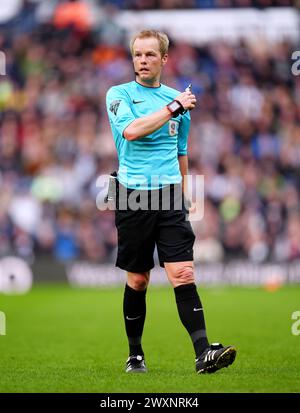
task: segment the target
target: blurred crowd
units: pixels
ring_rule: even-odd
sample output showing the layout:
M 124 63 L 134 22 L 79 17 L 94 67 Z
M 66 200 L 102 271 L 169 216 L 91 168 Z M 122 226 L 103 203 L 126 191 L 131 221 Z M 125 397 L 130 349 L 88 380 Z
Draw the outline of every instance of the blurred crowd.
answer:
M 105 94 L 109 87 L 133 79 L 132 64 L 124 31 L 108 16 L 99 27 L 92 30 L 86 27 L 66 27 L 57 20 L 36 26 L 36 22 L 28 29 L 0 35 L 0 50 L 6 51 L 6 76 L 0 76 L 0 257 L 13 252 L 29 260 L 38 255 L 47 255 L 64 262 L 80 259 L 87 259 L 94 262 L 111 262 L 115 259 L 117 240 L 113 211 L 99 211 L 95 203 L 101 189 L 97 185 L 97 178 L 116 169 L 118 164 L 105 107 Z M 300 178 L 300 78 L 291 74 L 291 55 L 296 46 L 286 41 L 270 46 L 262 39 L 255 43 L 241 41 L 235 45 L 218 42 L 196 47 L 171 39 L 168 63 L 164 70 L 163 82 L 182 91 L 191 82 L 198 99 L 198 107 L 193 110 L 189 149 L 190 173 L 205 175 L 205 219 L 192 223 L 196 234 L 195 261 L 210 262 L 234 258 L 246 258 L 256 262 L 271 260 L 289 261 L 300 257 L 300 217 L 299 200 Z
M 115 0 L 113 2 L 121 8 L 127 8 L 140 10 L 149 9 L 169 9 L 180 8 L 184 9 L 189 8 L 206 8 L 204 9 L 213 8 L 238 8 L 253 7 L 257 8 L 276 7 L 288 7 L 293 6 L 294 0 Z

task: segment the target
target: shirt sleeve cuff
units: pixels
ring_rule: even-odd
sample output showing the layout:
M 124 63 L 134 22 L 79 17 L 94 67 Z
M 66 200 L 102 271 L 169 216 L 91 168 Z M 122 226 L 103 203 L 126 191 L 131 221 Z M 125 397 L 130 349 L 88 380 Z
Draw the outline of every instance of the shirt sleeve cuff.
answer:
M 123 124 L 122 133 L 122 137 L 125 138 L 124 136 L 124 132 L 127 127 L 132 123 L 133 123 L 135 119 L 130 119 L 125 125 L 125 127 Z

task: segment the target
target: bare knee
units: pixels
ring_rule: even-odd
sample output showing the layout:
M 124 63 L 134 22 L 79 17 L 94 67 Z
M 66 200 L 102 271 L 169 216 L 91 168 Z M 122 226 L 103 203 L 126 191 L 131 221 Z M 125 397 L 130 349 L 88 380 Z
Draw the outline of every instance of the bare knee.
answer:
M 186 263 L 188 264 L 177 265 L 179 266 L 174 266 L 171 271 L 168 271 L 168 276 L 170 281 L 174 288 L 180 285 L 190 284 L 195 282 L 194 273 L 194 268 L 192 263 Z
M 127 275 L 128 276 L 127 283 L 129 286 L 135 290 L 139 291 L 143 291 L 147 288 L 149 281 L 150 272 L 148 271 L 149 272 L 139 273 L 134 273 L 128 272 Z

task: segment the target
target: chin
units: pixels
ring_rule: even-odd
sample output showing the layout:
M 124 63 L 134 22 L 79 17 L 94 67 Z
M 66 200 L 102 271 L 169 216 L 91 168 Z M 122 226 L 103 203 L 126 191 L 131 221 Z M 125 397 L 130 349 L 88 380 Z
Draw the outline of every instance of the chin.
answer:
M 140 76 L 140 78 L 142 81 L 149 82 L 153 82 L 154 80 L 153 76 L 152 76 L 149 74 L 144 74 Z

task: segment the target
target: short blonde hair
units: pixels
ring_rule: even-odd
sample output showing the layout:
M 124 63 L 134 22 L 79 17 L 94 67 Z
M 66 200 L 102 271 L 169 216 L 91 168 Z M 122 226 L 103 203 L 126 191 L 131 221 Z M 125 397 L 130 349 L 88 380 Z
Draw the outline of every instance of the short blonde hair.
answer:
M 168 37 L 165 33 L 155 30 L 144 30 L 140 32 L 133 36 L 130 42 L 130 48 L 132 56 L 133 54 L 133 45 L 136 39 L 151 38 L 156 38 L 158 41 L 159 45 L 159 49 L 162 57 L 168 53 L 169 41 Z

